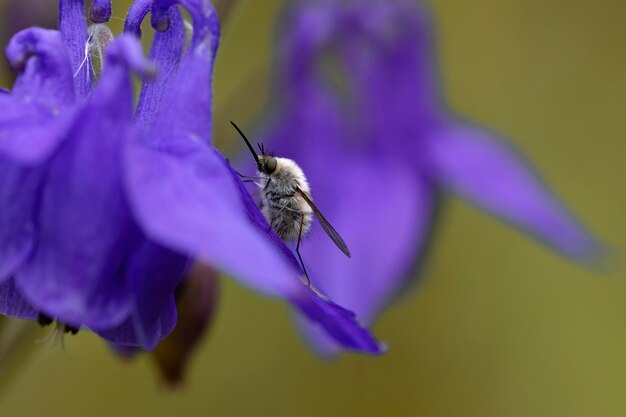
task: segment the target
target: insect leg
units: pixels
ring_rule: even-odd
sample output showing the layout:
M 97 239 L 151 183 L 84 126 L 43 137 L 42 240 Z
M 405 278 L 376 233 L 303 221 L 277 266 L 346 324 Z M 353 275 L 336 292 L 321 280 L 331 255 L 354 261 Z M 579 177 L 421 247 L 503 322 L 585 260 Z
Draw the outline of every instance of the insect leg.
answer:
M 264 178 L 257 176 L 247 176 L 240 173 L 236 171 L 235 171 L 238 175 L 240 178 L 249 179 L 254 179 L 259 180 Z
M 304 215 L 301 215 L 300 227 L 299 231 L 298 240 L 296 247 L 296 252 L 300 261 L 302 267 L 307 281 L 307 286 L 309 286 L 310 288 L 311 283 L 303 261 L 299 251 L 299 246 L 300 246 L 303 227 Z
M 281 214 L 283 210 L 287 210 L 287 211 L 296 213 L 300 213 L 299 211 L 291 208 L 286 205 L 285 205 L 280 208 L 280 210 L 274 215 L 277 216 Z

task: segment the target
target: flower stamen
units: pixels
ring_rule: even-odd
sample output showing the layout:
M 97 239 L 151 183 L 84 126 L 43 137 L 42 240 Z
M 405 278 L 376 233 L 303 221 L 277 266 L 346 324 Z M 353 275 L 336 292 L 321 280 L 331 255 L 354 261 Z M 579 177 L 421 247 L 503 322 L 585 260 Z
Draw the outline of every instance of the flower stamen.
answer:
M 65 333 L 70 333 L 75 336 L 78 332 L 79 328 L 64 323 L 58 320 L 56 320 L 56 324 L 48 335 L 41 339 L 36 339 L 35 344 L 44 344 L 53 339 L 51 349 L 54 349 L 60 346 L 63 351 L 65 351 L 65 346 L 64 337 Z M 55 321 L 54 319 L 42 313 L 39 313 L 37 321 L 43 327 L 50 325 Z

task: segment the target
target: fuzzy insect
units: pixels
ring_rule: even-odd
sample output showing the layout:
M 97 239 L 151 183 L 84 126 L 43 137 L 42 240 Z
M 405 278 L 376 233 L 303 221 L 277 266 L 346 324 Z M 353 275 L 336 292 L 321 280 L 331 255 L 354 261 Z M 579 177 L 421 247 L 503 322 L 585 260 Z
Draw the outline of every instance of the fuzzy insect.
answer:
M 262 192 L 262 202 L 261 211 L 273 231 L 284 241 L 293 241 L 297 239 L 296 251 L 307 280 L 307 285 L 311 284 L 303 261 L 299 251 L 301 241 L 311 228 L 313 215 L 317 218 L 324 231 L 344 254 L 350 258 L 350 252 L 342 238 L 314 204 L 311 197 L 309 184 L 302 170 L 293 160 L 274 156 L 266 154 L 263 145 L 259 145 L 260 154 L 258 155 L 245 135 L 232 120 L 231 123 L 241 136 L 252 154 L 257 164 L 257 177 L 247 177 L 240 174 L 242 178 L 253 178 L 260 181 L 256 183 Z

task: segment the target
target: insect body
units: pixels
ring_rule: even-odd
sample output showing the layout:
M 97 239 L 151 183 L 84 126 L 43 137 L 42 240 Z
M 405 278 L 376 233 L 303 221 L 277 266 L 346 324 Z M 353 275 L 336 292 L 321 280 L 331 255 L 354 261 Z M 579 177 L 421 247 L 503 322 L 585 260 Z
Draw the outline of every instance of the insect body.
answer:
M 291 241 L 305 235 L 311 227 L 313 211 L 301 194 L 305 194 L 310 197 L 310 191 L 308 183 L 301 169 L 294 161 L 285 158 L 271 157 L 265 157 L 261 155 L 262 162 L 272 160 L 276 161 L 276 167 L 270 174 L 266 163 L 265 169 L 258 172 L 260 179 L 258 185 L 262 192 L 262 212 L 271 227 L 282 240 Z M 272 167 L 275 162 L 271 161 Z
M 344 241 L 313 203 L 308 182 L 302 170 L 293 160 L 267 155 L 262 145 L 258 146 L 262 154 L 258 155 L 244 134 L 232 121 L 231 123 L 243 138 L 254 157 L 258 168 L 258 177 L 253 177 L 259 180 L 257 184 L 262 192 L 262 204 L 261 211 L 273 231 L 284 241 L 293 241 L 297 239 L 296 251 L 308 282 L 308 275 L 300 254 L 299 248 L 302 237 L 310 230 L 314 213 L 323 229 L 344 254 L 350 258 L 350 253 Z

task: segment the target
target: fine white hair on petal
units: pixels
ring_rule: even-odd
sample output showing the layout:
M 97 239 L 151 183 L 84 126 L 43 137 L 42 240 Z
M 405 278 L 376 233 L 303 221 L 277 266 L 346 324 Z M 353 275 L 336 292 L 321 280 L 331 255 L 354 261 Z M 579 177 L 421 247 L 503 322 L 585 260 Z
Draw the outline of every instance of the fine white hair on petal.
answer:
M 184 20 L 184 26 L 186 31 L 187 37 L 187 41 L 191 41 L 190 40 L 193 34 L 193 26 L 191 22 L 189 20 L 185 19 Z
M 90 65 L 94 79 L 96 74 L 92 61 L 92 56 L 96 56 L 100 64 L 99 70 L 102 71 L 105 63 L 105 53 L 108 46 L 114 39 L 114 36 L 110 29 L 104 24 L 93 24 L 88 29 L 89 36 L 85 45 L 84 54 L 84 58 L 74 74 L 75 78 L 85 65 Z

